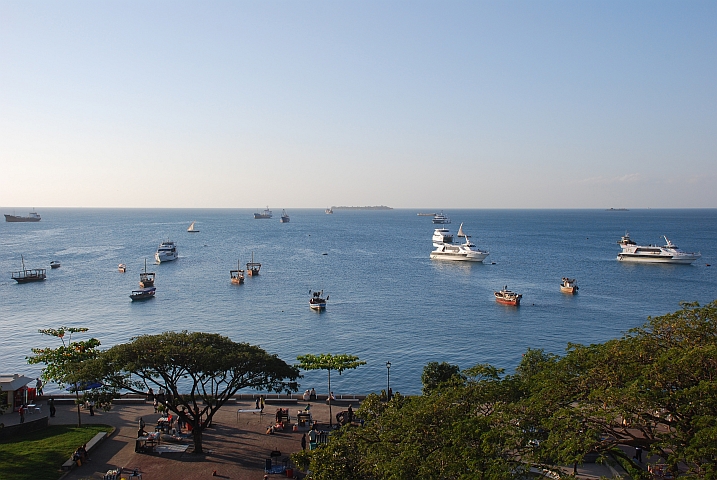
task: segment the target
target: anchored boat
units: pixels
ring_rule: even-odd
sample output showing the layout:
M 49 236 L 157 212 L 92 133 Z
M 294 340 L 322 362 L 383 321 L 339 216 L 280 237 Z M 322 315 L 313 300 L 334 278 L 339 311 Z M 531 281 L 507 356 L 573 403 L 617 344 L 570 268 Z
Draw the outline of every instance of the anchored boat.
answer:
M 560 288 L 561 292 L 566 293 L 573 294 L 577 293 L 579 288 L 575 279 L 572 279 L 567 277 L 563 277 L 561 281 Z
M 630 237 L 628 232 L 617 242 L 622 248 L 622 252 L 618 254 L 617 261 L 640 263 L 686 264 L 691 264 L 696 260 L 701 257 L 701 253 L 685 252 L 675 245 L 665 236 L 663 236 L 667 245 L 662 246 L 652 245 L 645 246 L 637 245 Z
M 255 276 L 259 275 L 259 272 L 261 267 L 261 263 L 255 262 L 254 261 L 254 252 L 252 252 L 252 260 L 246 264 L 246 272 L 248 276 Z
M 195 221 L 193 221 L 187 230 L 187 232 L 192 233 L 199 233 L 199 230 L 195 229 Z
M 13 272 L 11 274 L 11 278 L 20 284 L 28 283 L 32 282 L 43 281 L 46 279 L 46 269 L 26 269 L 24 263 L 24 258 L 21 254 L 22 269 L 21 271 Z
M 323 291 L 314 291 L 310 290 L 311 297 L 309 302 L 310 304 L 310 308 L 318 311 L 326 309 L 326 304 L 329 298 L 328 294 L 325 299 L 323 296 Z
M 244 270 L 239 269 L 239 259 L 238 261 L 237 270 L 230 270 L 230 276 L 232 285 L 233 284 L 242 284 L 244 281 Z
M 495 297 L 497 302 L 505 305 L 518 306 L 523 295 L 511 291 L 507 289 L 507 285 L 502 290 L 494 292 Z

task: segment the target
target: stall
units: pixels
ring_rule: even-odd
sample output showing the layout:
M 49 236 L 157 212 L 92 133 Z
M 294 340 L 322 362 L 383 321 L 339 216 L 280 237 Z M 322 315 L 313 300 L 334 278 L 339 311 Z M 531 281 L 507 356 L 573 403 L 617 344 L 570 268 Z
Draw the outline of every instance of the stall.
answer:
M 9 406 L 13 412 L 18 410 L 21 406 L 30 403 L 34 400 L 35 389 L 28 389 L 27 385 L 36 379 L 17 374 L 0 374 L 0 387 L 2 390 L 2 395 L 0 398 L 0 402 Z

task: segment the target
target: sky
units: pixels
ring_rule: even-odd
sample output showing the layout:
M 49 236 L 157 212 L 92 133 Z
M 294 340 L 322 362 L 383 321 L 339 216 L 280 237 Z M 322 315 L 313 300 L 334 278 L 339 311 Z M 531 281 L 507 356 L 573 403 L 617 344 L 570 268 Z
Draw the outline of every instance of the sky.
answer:
M 227 208 L 323 208 L 333 205 L 385 205 L 401 208 L 716 208 L 717 198 L 717 1 L 310 1 L 64 1 L 0 0 L 0 206 L 3 210 L 50 207 Z

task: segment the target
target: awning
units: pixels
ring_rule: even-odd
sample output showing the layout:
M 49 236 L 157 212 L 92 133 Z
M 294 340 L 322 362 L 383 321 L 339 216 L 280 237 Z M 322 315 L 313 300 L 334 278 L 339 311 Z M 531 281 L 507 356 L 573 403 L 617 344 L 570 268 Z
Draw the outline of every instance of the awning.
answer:
M 23 375 L 13 374 L 15 375 L 0 375 L 0 387 L 4 392 L 10 391 L 14 391 L 19 389 L 25 386 L 30 383 L 36 380 L 33 378 L 26 377 Z

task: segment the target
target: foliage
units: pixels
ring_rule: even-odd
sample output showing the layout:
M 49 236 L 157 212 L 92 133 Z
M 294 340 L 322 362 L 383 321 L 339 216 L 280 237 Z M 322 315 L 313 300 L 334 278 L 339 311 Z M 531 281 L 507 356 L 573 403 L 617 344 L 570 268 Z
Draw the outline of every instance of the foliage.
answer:
M 25 434 L 20 434 L 0 443 L 0 478 L 7 480 L 56 480 L 62 474 L 60 467 L 78 447 L 86 443 L 99 432 L 112 432 L 112 427 L 105 425 L 93 425 L 82 427 L 76 427 L 64 425 L 57 426 L 53 425 L 45 429 Z
M 62 345 L 58 347 L 32 348 L 34 355 L 27 357 L 28 364 L 44 364 L 45 366 L 42 370 L 42 377 L 45 382 L 54 382 L 61 388 L 72 387 L 76 397 L 78 420 L 78 426 L 82 425 L 79 405 L 81 387 L 97 379 L 96 373 L 89 368 L 90 361 L 97 358 L 100 353 L 100 341 L 95 338 L 81 341 L 73 341 L 72 335 L 76 333 L 85 333 L 90 329 L 82 327 L 69 327 L 63 326 L 57 329 L 40 329 L 39 333 L 60 339 Z
M 117 345 L 102 353 L 96 362 L 96 371 L 101 371 L 104 383 L 114 388 L 142 394 L 151 387 L 156 392 L 165 391 L 165 395 L 157 395 L 158 402 L 168 410 L 179 416 L 192 426 L 195 453 L 202 453 L 202 432 L 210 424 L 215 413 L 239 390 L 244 388 L 267 389 L 273 391 L 298 390 L 297 380 L 300 376 L 298 370 L 260 348 L 246 343 L 236 343 L 226 337 L 216 334 L 184 331 L 180 333 L 168 332 L 158 335 L 144 335 L 133 338 L 130 343 Z
M 422 389 L 423 394 L 429 394 L 434 390 L 438 388 L 443 384 L 453 381 L 461 381 L 460 369 L 457 365 L 453 365 L 446 362 L 439 363 L 437 362 L 429 362 L 424 368 L 422 373 L 421 380 L 423 386 Z
M 331 394 L 331 370 L 338 371 L 339 375 L 345 370 L 354 369 L 361 365 L 367 364 L 356 356 L 345 354 L 338 354 L 334 355 L 329 353 L 316 355 L 308 354 L 296 357 L 300 363 L 298 367 L 304 370 L 327 370 L 328 374 L 329 413 L 330 426 L 332 423 L 332 414 L 330 392 Z
M 398 396 L 386 404 L 376 396 L 368 397 L 356 414 L 366 420 L 363 427 L 344 426 L 332 435 L 329 444 L 303 455 L 317 480 L 333 478 L 383 479 L 434 478 L 448 479 L 471 478 L 514 478 L 526 468 L 555 469 L 555 465 L 577 465 L 591 452 L 603 458 L 620 444 L 641 445 L 648 453 L 659 455 L 673 473 L 689 478 L 712 479 L 717 473 L 717 328 L 717 301 L 705 306 L 685 303 L 680 311 L 649 319 L 644 326 L 628 331 L 622 338 L 595 345 L 569 345 L 563 357 L 529 349 L 512 376 L 492 366 L 481 364 L 454 375 L 450 365 L 433 363 L 424 370 L 424 395 L 410 398 Z

